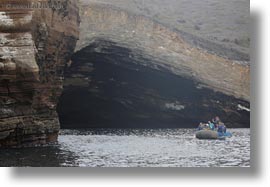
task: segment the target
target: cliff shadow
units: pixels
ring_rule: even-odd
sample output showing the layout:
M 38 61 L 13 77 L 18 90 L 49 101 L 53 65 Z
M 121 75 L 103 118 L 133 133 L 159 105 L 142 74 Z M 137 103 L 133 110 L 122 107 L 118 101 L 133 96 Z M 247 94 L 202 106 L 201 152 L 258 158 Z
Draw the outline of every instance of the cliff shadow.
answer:
M 228 127 L 241 127 L 250 128 L 250 123 L 249 102 L 229 96 L 205 87 L 194 80 L 176 75 L 167 69 L 161 66 L 159 62 L 153 60 L 145 55 L 143 51 L 126 48 L 117 43 L 99 38 L 97 38 L 88 46 L 79 51 L 73 55 L 71 66 L 66 68 L 65 74 L 64 89 L 57 108 L 62 129 L 63 128 L 195 128 L 201 122 L 206 122 L 215 116 L 219 115 Z

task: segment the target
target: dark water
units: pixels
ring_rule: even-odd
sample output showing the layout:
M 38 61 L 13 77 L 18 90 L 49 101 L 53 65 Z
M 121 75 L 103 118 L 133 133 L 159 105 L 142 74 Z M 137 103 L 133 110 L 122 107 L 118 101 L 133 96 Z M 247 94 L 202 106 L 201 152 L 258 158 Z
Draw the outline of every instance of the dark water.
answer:
M 233 133 L 233 137 L 225 140 L 196 140 L 193 129 L 96 129 L 94 130 L 62 130 L 60 134 L 58 144 L 40 148 L 12 149 L 4 149 L 0 150 L 0 166 L 67 166 L 90 167 L 250 167 L 250 129 L 228 129 Z

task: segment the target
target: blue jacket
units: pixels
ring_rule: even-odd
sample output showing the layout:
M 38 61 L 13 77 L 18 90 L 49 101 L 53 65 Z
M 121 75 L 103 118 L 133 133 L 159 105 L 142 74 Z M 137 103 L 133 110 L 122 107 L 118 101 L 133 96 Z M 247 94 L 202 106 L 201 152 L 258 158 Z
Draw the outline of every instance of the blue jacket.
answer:
M 224 125 L 220 125 L 219 124 L 218 129 L 217 131 L 221 133 L 226 133 L 226 126 Z

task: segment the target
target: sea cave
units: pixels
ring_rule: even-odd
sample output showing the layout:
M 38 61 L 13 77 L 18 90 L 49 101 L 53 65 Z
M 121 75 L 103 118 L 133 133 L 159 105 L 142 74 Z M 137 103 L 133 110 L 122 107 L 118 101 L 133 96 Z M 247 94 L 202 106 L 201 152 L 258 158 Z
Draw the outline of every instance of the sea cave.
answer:
M 153 60 L 142 57 L 133 58 L 137 54 L 143 54 L 143 51 L 133 51 L 114 42 L 97 38 L 91 44 L 76 52 L 72 57 L 72 64 L 65 69 L 65 73 L 64 88 L 57 107 L 61 128 L 170 128 L 192 128 L 197 126 L 200 121 L 206 122 L 216 115 L 221 116 L 228 127 L 249 127 L 249 122 L 250 114 L 248 110 L 250 104 L 243 100 L 232 97 L 210 89 L 193 80 L 173 74 L 162 67 L 159 67 Z

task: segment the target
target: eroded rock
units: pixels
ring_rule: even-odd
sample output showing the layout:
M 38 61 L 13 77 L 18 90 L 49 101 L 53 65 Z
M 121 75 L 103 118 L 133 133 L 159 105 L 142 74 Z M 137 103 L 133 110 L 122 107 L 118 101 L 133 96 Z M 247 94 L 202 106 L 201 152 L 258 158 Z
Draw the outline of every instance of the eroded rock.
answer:
M 200 121 L 206 122 L 216 115 L 220 116 L 227 127 L 234 128 L 248 128 L 250 124 L 249 102 L 225 94 L 221 92 L 216 92 L 209 88 L 202 87 L 200 83 L 192 79 L 188 79 L 182 76 L 176 75 L 161 66 L 151 58 L 146 58 L 144 51 L 136 52 L 145 58 L 134 58 L 132 50 L 119 46 L 117 43 L 106 40 L 98 39 L 87 47 L 74 54 L 72 58 L 73 63 L 65 72 L 64 90 L 58 104 L 58 112 L 62 128 L 172 128 L 196 128 Z
M 231 50 L 205 40 L 205 47 L 195 45 L 196 41 L 201 44 L 204 40 L 196 37 L 189 34 L 174 30 L 163 25 L 144 16 L 138 15 L 113 6 L 93 3 L 89 3 L 89 5 L 84 5 L 81 10 L 80 40 L 77 42 L 76 51 L 77 51 L 89 45 L 99 38 L 115 42 L 120 46 L 130 49 L 134 59 L 143 58 L 150 58 L 156 64 L 147 64 L 142 60 L 139 62 L 150 67 L 160 66 L 174 74 L 195 80 L 214 90 L 239 98 L 249 101 L 250 97 L 250 68 L 249 63 L 245 57 L 241 58 L 241 54 L 236 52 L 234 55 L 225 52 Z M 97 47 L 95 50 L 98 52 L 101 49 Z M 140 51 L 146 52 L 142 55 Z
M 60 95 L 62 88 L 62 71 L 73 52 L 78 36 L 78 29 L 79 21 L 78 8 L 75 0 L 67 0 L 61 1 L 61 9 L 47 8 L 40 9 L 18 8 L 34 1 L 11 1 L 5 0 L 1 1 L 0 16 L 0 83 L 0 147 L 15 147 L 41 145 L 56 141 L 58 132 L 60 127 L 57 114 L 55 110 L 58 96 Z M 48 3 L 52 1 L 44 1 Z
M 136 66 L 145 68 L 150 71 L 154 70 L 172 76 L 176 76 L 188 81 L 196 83 L 194 89 L 206 89 L 215 97 L 220 93 L 223 99 L 221 103 L 214 103 L 219 99 L 200 101 L 200 107 L 208 107 L 217 108 L 229 117 L 234 116 L 237 122 L 248 124 L 250 93 L 250 75 L 249 55 L 244 54 L 245 50 L 238 51 L 202 38 L 196 37 L 192 34 L 180 30 L 156 21 L 151 18 L 151 9 L 148 16 L 133 13 L 128 9 L 102 4 L 92 1 L 82 6 L 80 13 L 75 0 L 62 0 L 60 9 L 51 8 L 41 9 L 29 9 L 7 8 L 1 5 L 0 12 L 0 140 L 0 147 L 10 146 L 14 147 L 38 145 L 56 141 L 60 126 L 56 109 L 58 101 L 63 89 L 64 69 L 70 67 L 70 59 L 75 47 L 78 53 L 85 49 L 89 49 L 91 54 L 98 54 L 114 65 L 117 65 L 117 60 L 110 57 L 117 57 L 123 59 L 127 59 Z M 88 64 L 82 64 L 78 69 L 73 69 L 71 82 L 66 81 L 65 85 L 75 85 L 80 88 L 89 88 L 95 96 L 100 90 L 91 81 L 90 77 L 81 74 L 92 72 L 95 68 Z M 171 100 L 161 103 L 165 110 L 170 110 L 176 113 L 180 111 L 188 110 L 187 102 Z M 132 99 L 118 99 L 116 102 L 121 104 L 126 109 L 132 107 Z M 32 1 L 12 0 L 12 4 L 27 3 Z M 113 78 L 107 80 L 113 83 L 118 82 Z M 2 0 L 2 4 L 9 3 L 9 0 Z M 123 80 L 120 84 L 124 88 L 126 84 Z M 139 118 L 150 117 L 140 114 Z M 80 30 L 80 40 L 76 44 Z M 184 119 L 184 116 L 175 119 Z M 82 22 L 79 29 L 80 18 Z M 122 49 L 120 52 L 114 49 Z M 150 95 L 156 95 L 150 91 Z M 181 20 L 182 24 L 187 23 Z M 244 119 L 240 116 L 244 114 Z M 199 32 L 204 29 L 195 31 Z

